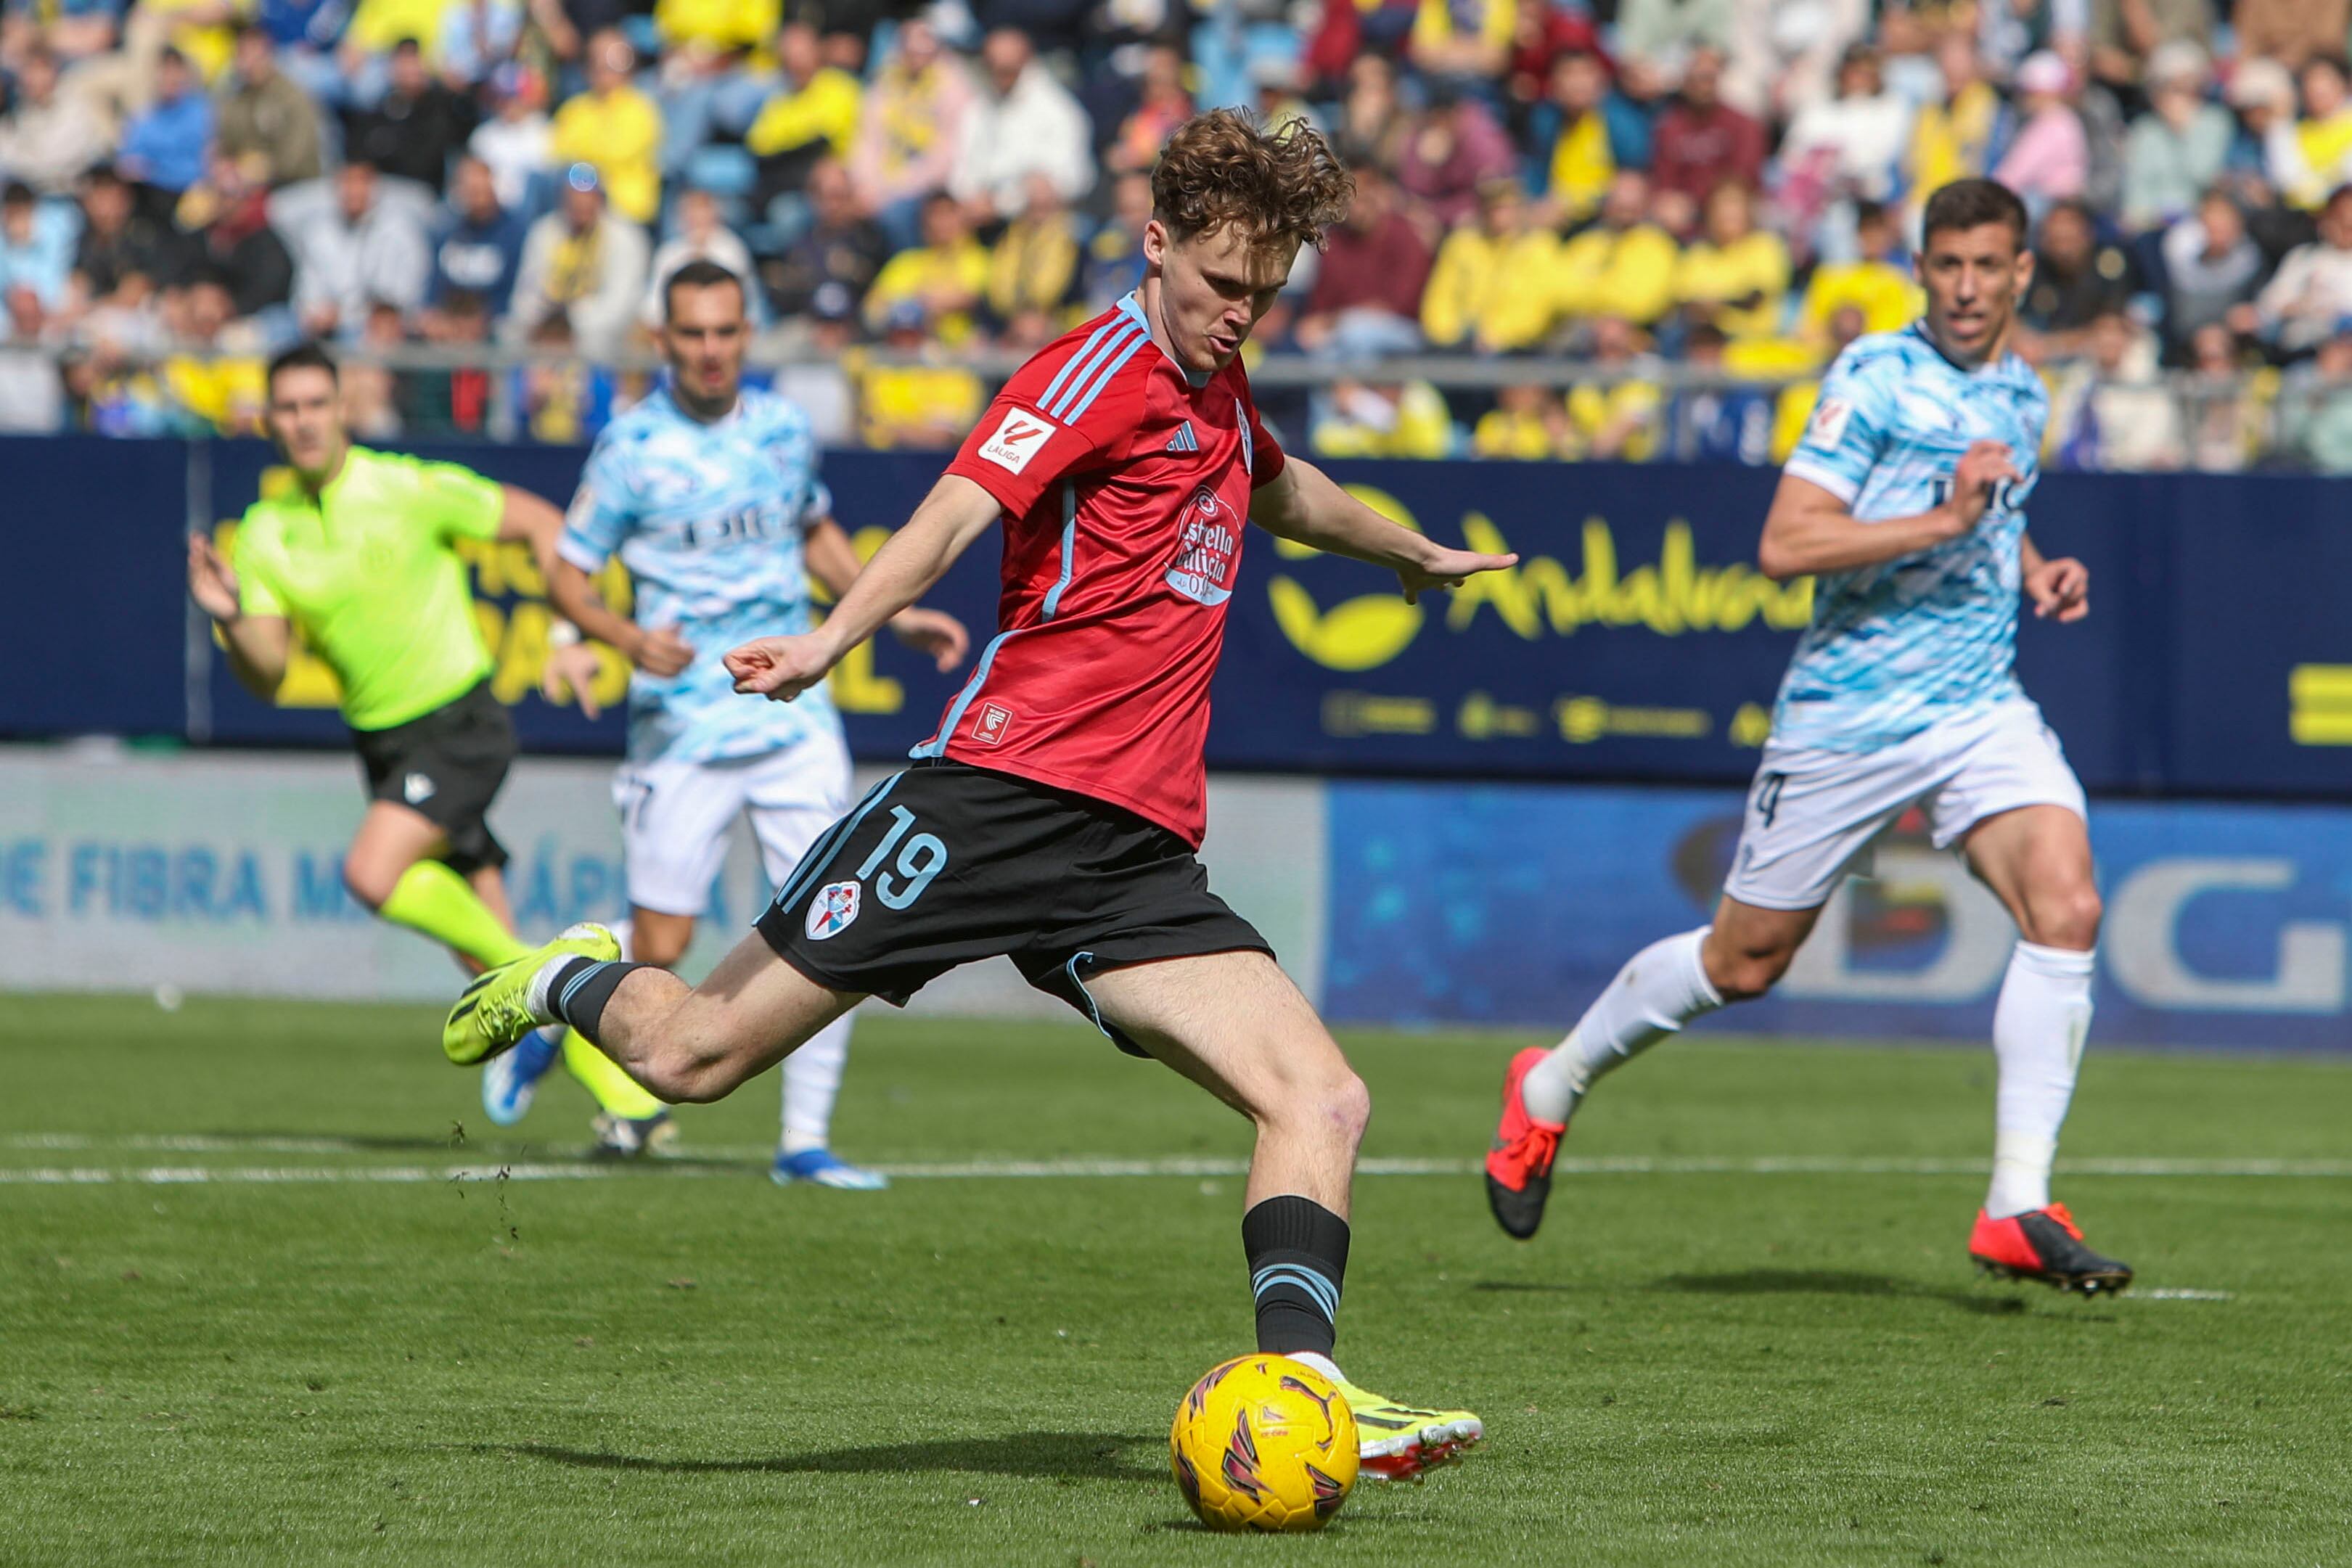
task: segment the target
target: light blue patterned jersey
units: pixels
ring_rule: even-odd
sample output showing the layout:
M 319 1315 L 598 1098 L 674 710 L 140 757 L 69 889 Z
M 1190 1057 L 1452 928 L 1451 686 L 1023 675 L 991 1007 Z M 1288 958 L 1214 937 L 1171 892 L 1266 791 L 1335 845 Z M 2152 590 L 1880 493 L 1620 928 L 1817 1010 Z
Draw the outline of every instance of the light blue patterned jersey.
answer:
M 2002 485 L 1972 532 L 1928 550 L 1854 571 L 1824 574 L 1817 580 L 1813 615 L 1782 682 L 1772 730 L 1775 743 L 1829 750 L 1866 751 L 1895 744 L 1946 718 L 1983 710 L 2021 695 L 2013 664 L 2025 499 L 2036 481 L 2048 397 L 2036 374 L 2014 354 L 1972 372 L 1955 365 L 1916 327 L 1860 338 L 1843 351 L 1826 375 L 1815 412 L 1785 471 L 1837 495 L 1861 522 L 1917 516 L 1941 502 L 1966 447 L 1981 438 L 2004 442 L 2021 479 Z
M 840 721 L 823 685 L 787 705 L 736 695 L 721 660 L 726 651 L 754 637 L 803 633 L 814 624 L 803 551 L 804 529 L 831 514 L 831 497 L 817 476 L 818 451 L 807 419 L 795 404 L 771 392 L 746 389 L 730 414 L 709 425 L 686 417 L 665 388 L 613 421 L 597 438 L 561 537 L 560 554 L 592 573 L 616 553 L 633 578 L 637 623 L 674 629 L 695 651 L 692 664 L 673 678 L 635 672 L 630 690 L 628 752 L 632 760 L 708 761 L 765 755 L 818 737 L 841 738 Z

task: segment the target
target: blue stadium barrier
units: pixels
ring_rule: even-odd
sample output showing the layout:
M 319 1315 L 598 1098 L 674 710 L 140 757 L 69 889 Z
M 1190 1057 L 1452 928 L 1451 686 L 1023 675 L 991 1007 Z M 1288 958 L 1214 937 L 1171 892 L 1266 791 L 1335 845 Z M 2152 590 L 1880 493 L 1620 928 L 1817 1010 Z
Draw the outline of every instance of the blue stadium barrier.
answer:
M 1490 779 L 1744 782 L 1752 769 L 1781 668 L 1809 607 L 1809 586 L 1769 584 L 1752 568 L 1754 539 L 1774 481 L 1769 472 L 1711 466 L 1369 462 L 1330 465 L 1376 504 L 1441 538 L 1518 550 L 1522 563 L 1453 596 L 1407 607 L 1372 569 L 1254 537 L 1247 543 L 1215 697 L 1209 757 L 1223 768 Z M 2352 737 L 2352 634 L 2337 601 L 2352 574 L 2352 534 L 2336 515 L 2341 486 L 2305 476 L 2060 476 L 2043 478 L 2032 502 L 2033 536 L 2048 553 L 2081 555 L 2094 570 L 2094 615 L 2075 627 L 2025 622 L 2020 666 L 2088 786 L 2104 791 L 2342 798 Z M 277 709 L 252 700 L 186 627 L 179 537 L 192 519 L 233 520 L 256 495 L 272 459 L 260 442 L 138 443 L 66 438 L 0 440 L 0 478 L 28 585 L 1 645 L 32 678 L 0 703 L 0 734 L 25 738 L 89 731 L 183 735 L 224 744 L 341 744 L 331 695 L 312 682 Z M 620 749 L 617 717 L 592 725 L 536 695 L 547 611 L 525 551 L 504 546 L 470 558 L 499 660 L 498 686 L 530 749 L 596 754 Z M 836 686 L 856 753 L 891 758 L 928 736 L 959 683 L 887 639 L 847 667 Z M 845 525 L 871 540 L 903 520 L 939 473 L 936 454 L 834 453 L 824 470 Z M 564 447 L 422 446 L 559 500 L 570 496 L 583 454 Z M 983 546 L 956 566 L 935 600 L 979 627 L 993 622 L 996 552 Z

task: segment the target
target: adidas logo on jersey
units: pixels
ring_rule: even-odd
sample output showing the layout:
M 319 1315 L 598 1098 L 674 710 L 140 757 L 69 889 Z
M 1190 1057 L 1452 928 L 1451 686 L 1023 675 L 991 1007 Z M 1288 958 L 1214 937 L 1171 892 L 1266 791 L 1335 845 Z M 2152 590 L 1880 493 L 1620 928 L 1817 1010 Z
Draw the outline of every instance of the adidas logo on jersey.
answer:
M 1181 423 L 1174 434 L 1166 442 L 1165 450 L 1172 454 L 1198 454 L 1202 449 L 1191 422 L 1186 420 Z

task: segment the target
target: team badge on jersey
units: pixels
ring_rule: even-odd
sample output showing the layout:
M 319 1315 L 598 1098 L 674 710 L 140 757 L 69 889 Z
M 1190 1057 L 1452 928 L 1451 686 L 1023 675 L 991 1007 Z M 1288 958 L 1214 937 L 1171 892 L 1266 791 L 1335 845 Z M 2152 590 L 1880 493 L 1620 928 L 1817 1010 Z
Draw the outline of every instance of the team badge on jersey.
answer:
M 1205 605 L 1217 606 L 1230 598 L 1231 590 L 1226 585 L 1240 542 L 1232 510 L 1207 486 L 1198 487 L 1181 519 L 1177 558 L 1165 575 L 1166 583 L 1186 598 Z
M 809 940 L 819 941 L 836 936 L 854 923 L 861 909 L 861 886 L 854 880 L 830 883 L 820 889 L 813 898 L 808 908 L 804 929 Z
M 977 455 L 1016 475 L 1022 472 L 1060 427 L 1023 409 L 1010 409 L 990 439 L 978 449 Z
M 1013 716 L 1011 710 L 994 701 L 983 706 L 974 730 L 974 739 L 981 744 L 993 746 L 1002 743 Z

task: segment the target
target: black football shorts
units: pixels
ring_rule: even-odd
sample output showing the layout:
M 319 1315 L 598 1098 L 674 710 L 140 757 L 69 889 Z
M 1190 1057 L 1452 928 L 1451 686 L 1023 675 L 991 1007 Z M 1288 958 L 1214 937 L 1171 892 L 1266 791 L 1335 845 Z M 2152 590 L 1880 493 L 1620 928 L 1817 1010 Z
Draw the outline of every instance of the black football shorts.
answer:
M 1146 1054 L 1101 1017 L 1084 986 L 1088 973 L 1143 962 L 1236 950 L 1272 951 L 1259 933 L 1208 889 L 1206 873 L 1190 844 L 1172 831 L 1118 807 L 1030 780 L 949 760 L 919 763 L 884 781 L 816 841 L 756 925 L 780 956 L 820 985 L 840 992 L 870 994 L 902 1007 L 919 988 L 955 967 L 1000 955 L 1010 956 L 1031 985 L 1070 1004 L 1131 1055 Z
M 449 847 L 441 858 L 462 874 L 485 867 L 503 867 L 509 856 L 487 826 L 486 814 L 516 757 L 518 747 L 510 717 L 484 681 L 454 701 L 407 722 L 381 730 L 352 732 L 371 799 L 407 805 L 444 830 Z

